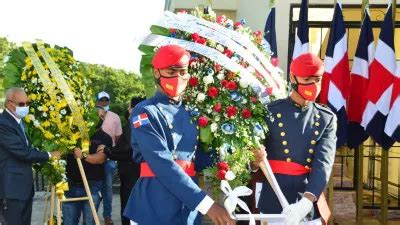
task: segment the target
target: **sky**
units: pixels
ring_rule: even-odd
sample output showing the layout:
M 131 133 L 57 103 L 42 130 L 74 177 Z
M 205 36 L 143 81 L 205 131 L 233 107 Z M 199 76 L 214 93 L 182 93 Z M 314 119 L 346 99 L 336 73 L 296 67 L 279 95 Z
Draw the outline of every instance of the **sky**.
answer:
M 144 36 L 149 33 L 149 28 L 160 16 L 164 8 L 164 0 L 0 0 L 1 9 L 0 18 L 0 36 L 6 37 L 19 45 L 24 41 L 34 42 L 36 38 L 48 43 L 68 47 L 73 50 L 75 59 L 90 63 L 103 64 L 115 68 L 124 69 L 128 71 L 139 73 L 140 53 L 137 48 Z

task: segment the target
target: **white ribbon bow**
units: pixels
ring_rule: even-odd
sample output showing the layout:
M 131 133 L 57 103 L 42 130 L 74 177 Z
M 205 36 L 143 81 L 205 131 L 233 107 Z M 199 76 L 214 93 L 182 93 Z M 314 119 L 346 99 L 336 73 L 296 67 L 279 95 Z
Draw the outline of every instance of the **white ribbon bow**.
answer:
M 249 225 L 256 225 L 255 220 L 249 208 L 246 203 L 239 198 L 241 196 L 248 196 L 252 194 L 252 190 L 244 186 L 242 186 L 236 187 L 233 191 L 231 188 L 227 180 L 223 180 L 221 181 L 221 185 L 220 187 L 226 196 L 226 198 L 224 202 L 224 206 L 227 211 L 233 219 L 235 219 L 234 212 L 236 208 L 237 205 L 244 210 L 249 213 L 249 218 L 250 216 L 249 222 L 250 220 Z

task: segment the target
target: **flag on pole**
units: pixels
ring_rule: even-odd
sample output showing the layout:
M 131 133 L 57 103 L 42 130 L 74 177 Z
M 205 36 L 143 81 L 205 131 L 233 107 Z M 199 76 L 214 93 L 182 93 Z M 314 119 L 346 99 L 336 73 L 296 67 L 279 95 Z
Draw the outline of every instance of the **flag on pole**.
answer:
M 400 67 L 398 64 L 397 67 L 395 74 L 393 85 L 393 89 L 391 101 L 391 108 L 389 113 L 387 119 L 385 127 L 385 133 L 389 136 L 395 141 L 396 141 L 400 142 Z
M 320 102 L 328 105 L 337 116 L 338 121 L 337 136 L 337 148 L 345 144 L 347 140 L 348 125 L 347 114 L 346 110 L 350 87 L 350 73 L 347 49 L 347 37 L 343 17 L 341 3 L 336 3 L 332 24 L 331 24 L 329 37 L 325 60 L 325 72 L 322 79 L 322 84 L 320 98 Z
M 362 126 L 365 127 L 366 132 L 380 145 L 387 150 L 392 146 L 394 142 L 384 131 L 385 126 L 390 109 L 394 77 L 396 66 L 394 44 L 394 36 L 392 14 L 392 7 L 390 3 L 382 25 L 380 34 L 375 53 L 374 59 L 370 66 L 370 78 L 367 95 L 368 102 L 362 118 Z
M 264 30 L 264 36 L 266 43 L 269 48 L 271 52 L 271 62 L 274 66 L 278 66 L 279 62 L 278 58 L 278 54 L 276 38 L 275 21 L 275 7 L 276 6 L 272 5 L 270 11 L 270 12 L 267 18 Z
M 364 129 L 361 125 L 363 113 L 367 104 L 367 94 L 370 72 L 370 66 L 373 60 L 374 54 L 374 40 L 372 27 L 368 8 L 365 10 L 365 14 L 355 55 L 351 75 L 351 84 L 348 108 L 348 112 L 349 128 L 347 145 L 351 148 L 355 148 L 364 142 L 368 137 Z
M 295 43 L 293 52 L 292 59 L 293 60 L 303 53 L 305 53 L 309 52 L 309 37 L 308 16 L 308 0 L 302 0 L 300 9 L 300 13 L 299 17 L 297 30 L 295 39 Z

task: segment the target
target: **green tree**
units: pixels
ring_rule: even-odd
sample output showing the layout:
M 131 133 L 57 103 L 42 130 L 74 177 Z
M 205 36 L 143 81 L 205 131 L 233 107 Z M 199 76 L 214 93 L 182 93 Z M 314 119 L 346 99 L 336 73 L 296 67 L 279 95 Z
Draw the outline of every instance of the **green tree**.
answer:
M 2 71 L 4 67 L 4 64 L 6 56 L 16 47 L 15 43 L 10 42 L 4 37 L 0 37 L 0 108 L 4 107 L 3 106 L 4 100 L 4 91 L 2 83 L 3 85 L 4 76 Z
M 110 94 L 111 98 L 111 110 L 119 115 L 120 115 L 121 119 L 125 119 L 123 117 L 131 98 L 135 96 L 144 96 L 144 87 L 139 77 L 133 73 L 129 73 L 123 70 L 115 69 L 101 65 L 93 64 L 81 63 L 81 70 L 90 81 L 94 95 L 101 91 L 105 91 Z M 94 98 L 97 96 L 93 96 Z

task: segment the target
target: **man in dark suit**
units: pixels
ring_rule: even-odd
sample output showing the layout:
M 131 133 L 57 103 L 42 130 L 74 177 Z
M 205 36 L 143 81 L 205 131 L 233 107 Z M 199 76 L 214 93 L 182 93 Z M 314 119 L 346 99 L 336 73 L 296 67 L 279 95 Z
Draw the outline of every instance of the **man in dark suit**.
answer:
M 1 211 L 4 216 L 7 225 L 27 225 L 31 223 L 32 203 L 32 198 L 34 194 L 33 183 L 32 163 L 42 163 L 47 161 L 52 157 L 59 158 L 61 154 L 58 150 L 51 153 L 42 152 L 31 146 L 27 137 L 22 119 L 29 113 L 28 98 L 23 89 L 19 88 L 12 88 L 6 91 L 5 107 L 7 107 L 0 116 L 0 191 Z

